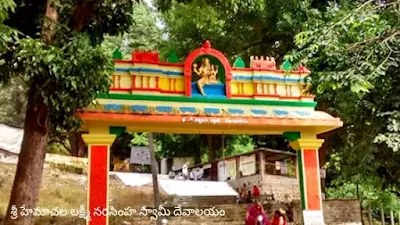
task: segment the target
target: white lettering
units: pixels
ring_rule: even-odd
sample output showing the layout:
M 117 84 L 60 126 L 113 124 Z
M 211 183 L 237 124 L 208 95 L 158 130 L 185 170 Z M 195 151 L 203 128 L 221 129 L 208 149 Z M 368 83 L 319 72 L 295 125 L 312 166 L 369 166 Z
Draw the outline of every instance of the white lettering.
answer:
M 182 123 L 192 122 L 200 124 L 206 123 L 219 124 L 223 123 L 224 124 L 248 124 L 248 120 L 244 119 L 226 118 L 213 118 L 195 117 L 185 117 L 181 119 Z

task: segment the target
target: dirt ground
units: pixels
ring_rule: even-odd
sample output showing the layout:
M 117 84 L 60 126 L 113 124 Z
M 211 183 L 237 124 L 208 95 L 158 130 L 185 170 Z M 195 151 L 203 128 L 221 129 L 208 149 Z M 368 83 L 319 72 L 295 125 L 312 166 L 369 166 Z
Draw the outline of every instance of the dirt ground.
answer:
M 86 175 L 70 173 L 46 166 L 44 170 L 39 204 L 40 208 L 46 208 L 51 209 L 55 207 L 68 210 L 77 209 L 82 205 L 86 207 L 87 195 L 87 179 Z M 125 186 L 119 180 L 110 178 L 110 206 L 113 206 L 117 209 L 122 209 L 129 206 L 135 209 L 139 209 L 143 206 L 153 206 L 153 189 L 149 187 L 134 188 Z M 0 224 L 5 215 L 10 196 L 16 168 L 15 165 L 0 163 Z M 75 218 L 66 219 L 64 216 L 61 221 L 61 217 L 57 218 L 47 218 L 43 217 L 37 219 L 37 224 L 85 224 L 84 220 Z M 166 200 L 166 195 L 161 193 L 162 200 Z

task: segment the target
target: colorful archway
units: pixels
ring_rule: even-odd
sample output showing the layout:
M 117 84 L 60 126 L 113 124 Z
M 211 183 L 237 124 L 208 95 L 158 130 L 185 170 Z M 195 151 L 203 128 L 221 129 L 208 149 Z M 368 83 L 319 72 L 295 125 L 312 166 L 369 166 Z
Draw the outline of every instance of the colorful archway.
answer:
M 276 134 L 285 135 L 297 152 L 299 185 L 303 210 L 322 211 L 322 199 L 320 189 L 318 151 L 324 140 L 317 139 L 317 135 L 343 126 L 342 121 L 326 113 L 315 110 L 314 97 L 305 92 L 303 88 L 310 88 L 303 83 L 309 72 L 306 68 L 302 67 L 294 71 L 284 71 L 276 69 L 274 58 L 253 59 L 254 67 L 232 69 L 226 57 L 220 52 L 211 48 L 211 43 L 207 42 L 202 47 L 190 53 L 184 64 L 160 62 L 156 53 L 135 53 L 136 59 L 115 61 L 113 77 L 114 82 L 109 94 L 98 95 L 97 104 L 78 112 L 78 116 L 84 121 L 83 129 L 89 132 L 83 137 L 89 147 L 88 204 L 92 219 L 88 225 L 107 225 L 108 215 L 93 215 L 96 208 L 108 208 L 108 165 L 110 147 L 118 131 L 170 133 L 221 134 L 257 134 L 261 135 Z M 196 59 L 203 55 L 209 55 L 217 58 L 223 64 L 226 76 L 225 86 L 226 90 L 226 98 L 200 98 L 191 96 L 191 88 L 192 66 Z

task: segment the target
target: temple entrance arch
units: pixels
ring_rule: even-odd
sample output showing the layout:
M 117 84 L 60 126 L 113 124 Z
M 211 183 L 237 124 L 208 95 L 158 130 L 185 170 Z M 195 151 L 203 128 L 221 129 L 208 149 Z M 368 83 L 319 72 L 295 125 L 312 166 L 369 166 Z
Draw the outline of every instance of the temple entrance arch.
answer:
M 297 152 L 299 183 L 303 210 L 322 211 L 322 203 L 318 151 L 324 140 L 317 139 L 317 135 L 342 126 L 342 122 L 326 113 L 315 110 L 314 97 L 304 93 L 303 83 L 309 72 L 304 66 L 294 71 L 284 71 L 277 69 L 272 57 L 252 59 L 250 68 L 232 68 L 224 55 L 213 48 L 207 41 L 204 46 L 190 54 L 184 64 L 159 62 L 157 53 L 135 53 L 132 61 L 124 60 L 115 60 L 115 67 L 113 75 L 113 85 L 108 94 L 99 95 L 97 99 L 98 104 L 89 107 L 77 113 L 84 122 L 83 129 L 89 133 L 83 136 L 89 147 L 88 194 L 88 207 L 92 215 L 91 225 L 107 225 L 108 217 L 104 215 L 93 215 L 96 209 L 108 208 L 108 179 L 110 147 L 119 132 L 187 133 L 206 134 L 236 134 L 283 135 L 290 141 L 291 145 Z M 205 61 L 205 66 L 200 69 L 199 65 L 194 65 L 199 57 L 209 56 L 216 58 L 224 66 L 225 80 L 225 98 L 215 97 L 207 97 L 207 88 L 204 97 L 192 96 L 192 85 L 193 67 L 205 76 L 213 76 L 211 67 Z M 208 82 L 203 85 L 213 85 Z

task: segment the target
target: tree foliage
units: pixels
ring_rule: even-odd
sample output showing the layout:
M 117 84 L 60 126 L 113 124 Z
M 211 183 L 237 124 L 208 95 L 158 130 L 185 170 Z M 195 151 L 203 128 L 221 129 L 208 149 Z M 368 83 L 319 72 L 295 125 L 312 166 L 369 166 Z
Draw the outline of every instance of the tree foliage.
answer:
M 19 76 L 26 84 L 28 96 L 24 136 L 19 157 L 19 161 L 10 200 L 5 223 L 10 224 L 34 224 L 33 215 L 15 220 L 10 219 L 11 205 L 24 205 L 29 208 L 37 207 L 39 192 L 49 130 L 58 128 L 71 129 L 75 124 L 71 118 L 78 109 L 88 106 L 96 98 L 97 94 L 107 92 L 110 84 L 110 74 L 112 70 L 112 62 L 99 45 L 103 39 L 105 34 L 116 35 L 130 26 L 131 22 L 132 3 L 130 0 L 124 1 L 82 1 L 36 0 L 32 1 L 16 0 L 14 5 L 11 0 L 7 0 L 0 7 L 0 29 L 7 31 L 11 27 L 18 32 L 18 40 L 6 33 L 1 33 L 0 38 L 0 83 L 6 83 Z
M 337 5 L 331 4 L 324 13 L 317 11 L 308 11 L 313 15 L 303 26 L 303 31 L 296 35 L 295 40 L 297 48 L 293 53 L 286 56 L 291 61 L 297 63 L 306 63 L 312 69 L 313 91 L 318 96 L 319 108 L 341 117 L 345 124 L 344 128 L 334 135 L 333 149 L 328 166 L 328 172 L 335 175 L 333 179 L 342 184 L 346 182 L 352 182 L 360 184 L 369 180 L 373 177 L 378 177 L 379 181 L 374 181 L 371 185 L 380 190 L 397 193 L 400 187 L 400 180 L 399 166 L 400 154 L 398 150 L 400 145 L 399 120 L 400 90 L 399 86 L 398 65 L 400 58 L 399 43 L 400 39 L 398 1 L 383 3 L 375 1 L 360 2 L 356 1 L 344 1 Z
M 22 128 L 24 123 L 25 118 L 26 104 L 26 87 L 24 83 L 23 83 L 21 79 L 12 79 L 9 84 L 4 84 L 0 85 L 0 123 L 4 123 Z
M 14 60 L 8 62 L 17 66 L 16 75 L 20 75 L 27 83 L 28 87 L 36 87 L 34 90 L 30 89 L 30 94 L 33 99 L 42 99 L 50 111 L 51 117 L 50 124 L 59 125 L 69 129 L 68 122 L 71 116 L 75 113 L 76 109 L 82 108 L 92 103 L 97 93 L 104 93 L 108 91 L 110 81 L 109 75 L 112 71 L 112 65 L 108 56 L 104 54 L 101 48 L 91 46 L 89 37 L 86 35 L 80 35 L 76 34 L 73 39 L 60 43 L 60 46 L 48 46 L 39 39 L 33 39 L 27 38 L 20 41 L 15 53 Z M 1 73 L 6 80 L 8 76 L 14 76 L 13 71 L 6 70 L 6 73 Z
M 7 18 L 8 20 L 9 12 L 14 12 L 16 5 L 14 1 L 12 0 L 3 0 L 0 6 L 0 54 L 3 54 L 7 49 L 10 42 L 14 41 L 17 36 L 17 31 L 13 29 L 5 24 L 4 23 L 4 22 Z M 4 63 L 4 61 L 0 61 L 0 64 Z
M 103 47 L 107 52 L 110 57 L 116 49 L 120 49 L 123 54 L 124 58 L 131 58 L 132 51 L 152 51 L 163 50 L 163 31 L 157 25 L 157 21 L 158 13 L 151 10 L 146 4 L 142 3 L 134 3 L 133 11 L 131 17 L 133 24 L 127 29 L 119 35 L 106 35 L 105 39 L 103 43 Z
M 308 17 L 306 9 L 313 7 L 311 1 L 288 0 L 290 1 L 262 0 L 239 0 L 227 1 L 223 0 L 211 1 L 205 0 L 177 1 L 160 0 L 156 2 L 160 8 L 164 12 L 163 17 L 166 23 L 166 27 L 169 37 L 169 48 L 177 50 L 179 56 L 183 56 L 200 45 L 206 40 L 210 40 L 214 48 L 223 50 L 229 56 L 240 56 L 244 59 L 248 59 L 250 55 L 264 55 L 268 54 L 281 61 L 285 53 L 293 48 L 293 36 L 300 31 L 302 22 L 306 21 Z
M 375 185 L 371 182 L 367 182 L 362 184 L 357 184 L 349 182 L 344 183 L 344 184 L 334 187 L 327 188 L 326 193 L 328 198 L 340 199 L 343 198 L 360 198 L 363 208 L 371 207 L 373 209 L 384 209 L 387 213 L 391 210 L 396 210 L 396 211 L 400 209 L 400 201 L 395 193 L 387 191 L 383 191 L 379 189 L 376 189 Z
M 6 62 L 0 66 L 0 81 L 5 82 L 18 75 L 26 82 L 29 89 L 29 94 L 35 102 L 41 98 L 50 111 L 52 125 L 70 128 L 68 122 L 77 109 L 82 108 L 90 104 L 97 94 L 107 92 L 110 82 L 109 75 L 112 70 L 111 60 L 98 45 L 106 33 L 114 34 L 127 28 L 131 23 L 131 19 L 132 5 L 129 1 L 122 1 L 117 3 L 105 2 L 98 4 L 91 2 L 88 6 L 70 1 L 54 2 L 54 9 L 57 13 L 56 20 L 51 22 L 48 28 L 53 36 L 51 43 L 43 42 L 43 33 L 40 37 L 43 28 L 41 22 L 50 19 L 43 14 L 45 5 L 36 5 L 27 16 L 22 14 L 30 5 L 18 1 L 18 6 L 15 12 L 6 23 L 18 29 L 22 34 L 20 40 L 11 46 L 12 50 L 2 57 Z M 32 16 L 29 23 L 21 23 L 28 16 Z

